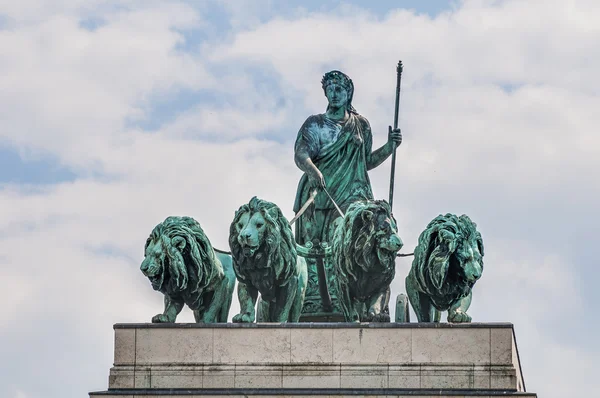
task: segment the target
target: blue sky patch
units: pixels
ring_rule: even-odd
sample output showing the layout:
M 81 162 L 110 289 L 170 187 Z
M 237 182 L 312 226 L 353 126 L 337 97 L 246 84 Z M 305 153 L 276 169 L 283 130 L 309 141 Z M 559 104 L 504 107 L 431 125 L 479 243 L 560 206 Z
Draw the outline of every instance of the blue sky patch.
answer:
M 30 159 L 23 159 L 16 151 L 6 148 L 0 147 L 0 183 L 50 184 L 76 180 L 76 174 L 60 165 L 56 160 L 50 157 L 46 157 Z
M 82 28 L 91 32 L 95 31 L 99 28 L 106 24 L 106 20 L 104 18 L 93 16 L 87 18 L 79 21 L 79 26 Z

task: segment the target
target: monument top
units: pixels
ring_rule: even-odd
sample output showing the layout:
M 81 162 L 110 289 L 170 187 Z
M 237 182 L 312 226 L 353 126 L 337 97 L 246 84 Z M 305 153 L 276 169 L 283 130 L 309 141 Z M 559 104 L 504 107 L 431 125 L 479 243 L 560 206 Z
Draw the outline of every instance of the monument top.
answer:
M 335 323 L 299 323 L 269 324 L 116 324 L 114 366 L 110 372 L 108 391 L 89 395 L 118 396 L 122 395 L 163 397 L 182 395 L 249 395 L 283 396 L 296 395 L 329 396 L 333 395 L 430 396 L 454 397 L 477 396 L 537 396 L 526 393 L 512 323 L 484 324 L 389 323 L 369 324 Z
M 439 323 L 435 322 L 423 323 L 355 323 L 340 322 L 336 323 L 330 322 L 301 322 L 297 323 L 215 323 L 211 324 L 203 323 L 172 323 L 168 324 L 158 323 L 118 323 L 113 325 L 113 329 L 155 329 L 159 328 L 174 329 L 187 329 L 191 328 L 212 329 L 228 329 L 232 328 L 236 329 L 240 328 L 255 329 L 269 329 L 275 327 L 279 329 L 385 329 L 476 329 L 480 328 L 489 329 L 514 329 L 514 324 L 507 322 L 502 322 L 482 323 L 478 322 L 468 323 Z

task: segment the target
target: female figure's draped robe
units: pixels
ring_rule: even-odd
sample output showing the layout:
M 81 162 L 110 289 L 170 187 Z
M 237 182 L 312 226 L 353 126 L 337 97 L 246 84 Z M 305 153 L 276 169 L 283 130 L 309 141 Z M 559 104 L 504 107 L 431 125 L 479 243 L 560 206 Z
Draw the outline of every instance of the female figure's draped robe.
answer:
M 358 200 L 373 199 L 370 181 L 367 172 L 368 165 L 371 157 L 372 141 L 371 130 L 367 119 L 351 111 L 347 120 L 343 122 L 330 119 L 324 114 L 310 116 L 299 130 L 295 147 L 296 151 L 302 146 L 308 150 L 309 157 L 323 175 L 327 190 L 344 213 L 349 205 Z M 322 190 L 318 190 L 315 201 L 296 222 L 295 238 L 298 244 L 304 245 L 315 241 L 331 243 L 333 234 L 333 222 L 340 216 L 331 200 Z M 333 320 L 344 320 L 338 300 L 332 265 L 326 258 L 324 262 L 328 290 L 333 304 L 333 309 L 330 313 L 323 305 L 319 287 L 318 272 L 315 259 L 307 258 L 308 274 L 308 284 L 302 314 L 304 319 L 316 321 Z M 299 183 L 293 211 L 297 213 L 310 196 L 312 188 L 305 172 Z
M 371 186 L 367 170 L 372 148 L 372 133 L 367 119 L 351 111 L 347 120 L 343 122 L 330 119 L 324 114 L 310 116 L 299 130 L 295 146 L 296 151 L 301 143 L 307 148 L 311 160 L 324 176 L 327 191 L 344 212 L 351 203 L 358 200 L 373 199 Z M 334 205 L 325 192 L 319 189 L 314 204 L 296 221 L 296 241 L 301 245 L 316 239 L 330 243 L 333 232 L 331 227 L 333 222 L 339 215 Z M 300 180 L 294 204 L 294 212 L 297 212 L 310 196 L 311 189 L 306 172 Z

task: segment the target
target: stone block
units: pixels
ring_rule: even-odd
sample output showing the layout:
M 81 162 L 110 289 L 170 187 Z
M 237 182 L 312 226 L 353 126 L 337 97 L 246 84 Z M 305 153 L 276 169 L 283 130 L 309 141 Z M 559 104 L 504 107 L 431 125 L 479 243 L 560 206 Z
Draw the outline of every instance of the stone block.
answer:
M 506 367 L 505 369 L 500 369 L 496 368 L 491 371 L 490 378 L 490 388 L 495 389 L 518 389 L 517 377 L 517 373 L 515 369 L 510 367 Z
M 484 365 L 482 366 L 475 365 L 473 368 L 473 389 L 491 389 L 490 384 L 491 366 Z
M 388 367 L 384 365 L 376 366 L 358 366 L 342 365 L 340 375 L 340 388 L 347 388 L 355 389 L 360 388 L 387 388 L 388 384 Z
M 513 338 L 513 333 L 512 329 L 506 328 L 500 328 L 496 329 L 490 329 L 491 337 L 491 363 L 498 365 L 511 365 L 513 361 L 512 353 L 513 354 L 512 346 Z
M 283 384 L 282 379 L 282 366 L 272 365 L 265 365 L 243 366 L 238 365 L 235 369 L 235 388 L 282 388 Z
M 193 389 L 197 388 L 199 389 L 203 387 L 203 373 L 202 368 L 194 367 L 167 367 L 169 368 L 155 369 L 151 370 L 151 388 L 162 389 L 182 388 Z
M 204 366 L 203 373 L 203 388 L 207 389 L 214 388 L 235 388 L 235 365 L 225 365 L 213 366 L 207 365 L 209 366 Z
M 490 329 L 486 328 L 425 328 L 417 330 L 413 330 L 412 337 L 412 361 L 418 363 L 462 364 L 473 365 L 490 364 Z
M 140 396 L 139 395 L 135 395 L 135 397 L 132 395 L 121 395 L 123 394 L 114 395 L 108 394 L 110 395 L 104 394 L 100 395 L 90 394 L 91 397 L 93 397 L 97 396 L 103 398 L 140 398 Z M 158 397 L 153 397 L 156 398 Z
M 378 329 L 360 328 L 342 328 L 338 329 L 333 329 L 333 363 L 349 364 L 384 363 L 389 364 L 406 363 L 410 363 L 411 359 L 411 329 L 402 329 L 382 328 Z
M 283 388 L 340 388 L 340 373 L 341 369 L 340 365 L 333 365 L 325 366 L 314 365 L 310 366 L 294 366 L 284 367 L 283 372 Z
M 516 377 L 517 387 L 518 391 L 523 391 L 525 388 L 520 365 L 520 360 L 518 354 L 517 347 L 516 338 L 513 330 L 512 347 L 512 360 L 513 358 L 512 364 L 516 372 Z
M 471 324 L 467 325 L 429 324 L 297 324 L 209 325 L 187 324 L 165 325 L 115 325 L 115 364 L 109 375 L 109 394 L 132 394 L 132 388 L 137 398 L 149 393 L 154 398 L 178 392 L 186 390 L 186 397 L 209 397 L 211 389 L 220 389 L 217 396 L 230 389 L 235 396 L 251 395 L 256 398 L 257 389 L 280 389 L 271 396 L 286 396 L 286 389 L 296 398 L 299 390 L 310 389 L 316 394 L 335 395 L 347 393 L 335 389 L 396 389 L 387 393 L 406 394 L 428 398 L 432 390 L 466 390 L 484 397 L 486 390 L 523 391 L 521 372 L 512 327 L 508 324 Z M 90 394 L 99 397 L 108 395 Z
M 187 329 L 181 328 L 177 329 L 167 328 L 141 328 L 137 330 L 136 345 L 136 365 L 203 363 L 209 363 L 213 362 L 213 330 L 208 328 L 191 328 Z
M 115 329 L 114 361 L 114 365 L 135 365 L 135 351 L 136 329 Z
M 134 388 L 139 389 L 146 389 L 151 388 L 151 379 L 150 370 L 148 369 L 146 370 L 136 370 L 135 374 L 134 375 Z
M 423 366 L 421 369 L 421 388 L 430 389 L 473 389 L 473 371 L 467 367 L 439 366 Z
M 271 329 L 264 328 L 242 329 L 221 329 L 214 335 L 214 363 L 230 364 L 239 363 L 290 363 L 291 359 L 291 329 L 275 327 Z
M 420 378 L 421 376 L 420 365 L 414 366 L 408 365 L 406 366 L 390 365 L 388 369 L 388 388 L 409 389 L 416 389 L 420 388 L 421 382 Z
M 291 363 L 333 363 L 333 329 L 290 329 L 291 335 Z
M 134 388 L 134 381 L 135 371 L 133 366 L 123 366 L 121 367 L 115 367 L 110 370 L 109 379 L 109 388 L 114 389 L 119 389 Z

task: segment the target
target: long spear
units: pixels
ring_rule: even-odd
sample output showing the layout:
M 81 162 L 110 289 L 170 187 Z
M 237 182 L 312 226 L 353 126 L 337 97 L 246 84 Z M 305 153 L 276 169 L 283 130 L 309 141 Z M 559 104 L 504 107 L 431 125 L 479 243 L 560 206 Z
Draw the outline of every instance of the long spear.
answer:
M 396 94 L 395 107 L 394 126 L 394 130 L 398 128 L 399 107 L 401 82 L 401 77 L 403 69 L 402 61 L 399 61 L 397 67 L 397 77 Z M 389 202 L 390 208 L 392 208 L 393 204 L 394 185 L 396 157 L 396 149 L 397 147 L 394 143 L 394 149 L 392 155 L 391 174 L 390 179 Z

